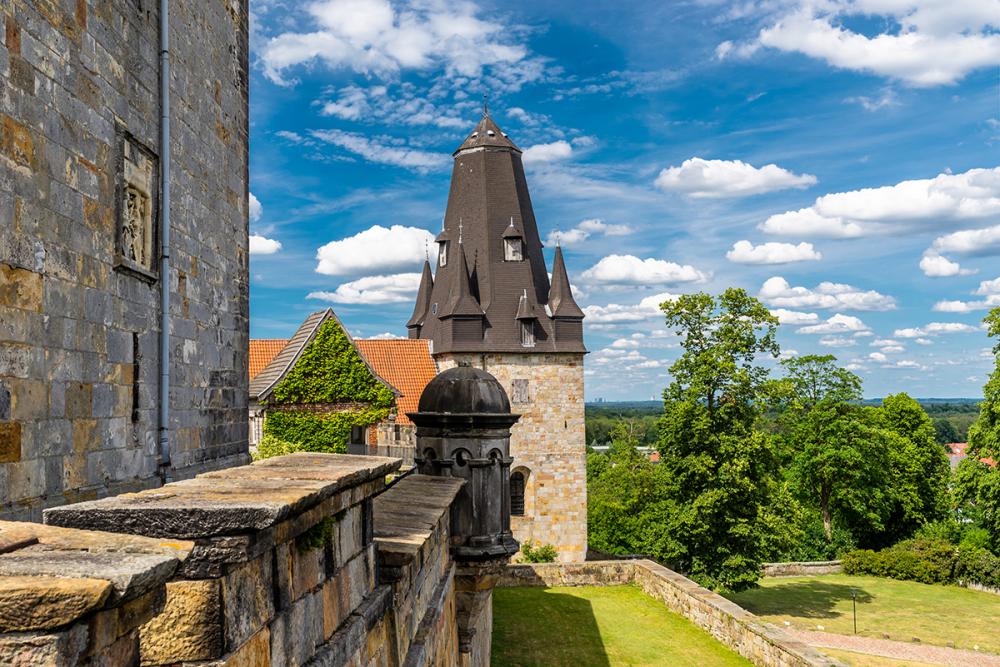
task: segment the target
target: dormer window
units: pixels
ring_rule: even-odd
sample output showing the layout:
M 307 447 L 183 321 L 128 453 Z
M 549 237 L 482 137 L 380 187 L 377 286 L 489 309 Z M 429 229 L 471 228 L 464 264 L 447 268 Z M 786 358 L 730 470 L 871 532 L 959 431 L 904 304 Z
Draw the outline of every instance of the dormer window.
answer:
M 438 256 L 439 267 L 444 267 L 447 265 L 448 257 L 448 245 L 449 245 L 447 241 L 442 241 L 439 245 L 439 258 Z
M 526 320 L 521 320 L 520 323 L 521 343 L 522 347 L 535 347 L 534 320 L 530 319 Z
M 504 239 L 504 257 L 505 261 L 523 261 L 523 240 L 519 237 L 509 237 Z

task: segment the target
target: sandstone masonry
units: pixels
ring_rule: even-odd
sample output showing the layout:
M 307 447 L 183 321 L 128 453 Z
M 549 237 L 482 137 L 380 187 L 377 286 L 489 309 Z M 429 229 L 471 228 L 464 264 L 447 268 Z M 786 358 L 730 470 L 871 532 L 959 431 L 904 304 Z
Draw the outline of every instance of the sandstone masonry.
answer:
M 525 477 L 524 515 L 511 517 L 511 526 L 516 539 L 523 543 L 527 540 L 557 546 L 561 562 L 576 562 L 585 560 L 587 544 L 586 450 L 584 416 L 584 354 L 571 353 L 527 354 L 496 353 L 492 354 L 448 354 L 437 356 L 439 368 L 443 370 L 461 364 L 468 364 L 493 374 L 504 388 L 511 401 L 511 411 L 522 416 L 512 429 L 510 450 L 514 461 L 512 472 L 521 472 Z
M 172 467 L 165 475 L 185 478 L 199 471 L 245 461 L 247 445 L 248 221 L 248 8 L 246 0 L 172 0 L 171 5 L 172 79 L 172 271 L 158 276 L 157 179 L 162 148 L 158 144 L 158 17 L 156 3 L 131 0 L 61 1 L 6 0 L 0 4 L 0 304 L 0 488 L 4 489 L 0 517 L 39 520 L 44 507 L 159 485 L 157 446 L 159 281 L 168 280 L 173 296 L 170 306 Z

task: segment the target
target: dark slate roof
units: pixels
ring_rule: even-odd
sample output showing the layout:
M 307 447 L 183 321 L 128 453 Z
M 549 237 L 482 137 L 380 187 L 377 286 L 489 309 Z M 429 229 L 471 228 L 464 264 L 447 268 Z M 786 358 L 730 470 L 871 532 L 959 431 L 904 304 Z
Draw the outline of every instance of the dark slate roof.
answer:
M 421 326 L 428 314 L 430 306 L 431 292 L 433 288 L 433 279 L 430 266 L 429 261 L 425 261 L 422 273 L 421 280 L 413 313 L 410 319 L 407 323 L 407 327 Z
M 498 126 L 488 114 L 484 114 L 484 116 L 466 139 L 456 150 L 453 154 L 455 156 L 464 151 L 471 149 L 487 147 L 497 147 L 510 149 L 520 154 L 520 150 Z
M 446 264 L 437 268 L 431 291 L 430 309 L 422 324 L 410 329 L 411 336 L 432 340 L 434 354 L 454 352 L 505 352 L 524 353 L 585 352 L 580 325 L 560 326 L 558 340 L 556 322 L 541 306 L 555 303 L 561 320 L 584 317 L 569 291 L 569 281 L 559 252 L 556 266 L 559 276 L 551 295 L 549 278 L 519 149 L 502 132 L 490 116 L 485 116 L 470 136 L 454 154 L 454 163 L 442 238 L 450 239 Z M 460 312 L 467 316 L 483 315 L 482 337 L 469 338 L 472 328 L 463 326 L 463 336 L 453 336 L 457 324 L 449 317 Z M 513 230 L 523 238 L 523 261 L 504 261 L 504 238 L 510 231 L 513 222 Z M 529 308 L 537 318 L 534 347 L 522 347 L 518 315 L 527 315 Z M 526 304 L 521 308 L 522 298 L 526 293 Z
M 550 315 L 554 318 L 583 318 L 584 314 L 573 297 L 561 247 L 557 247 L 555 253 L 552 276 L 552 282 L 548 302 Z
M 329 308 L 309 315 L 286 345 L 259 374 L 250 381 L 249 398 L 262 403 L 268 398 L 275 387 L 280 383 L 296 364 L 309 344 L 315 337 L 321 326 L 328 320 L 332 319 L 337 322 L 346 337 L 357 352 L 362 361 L 375 378 L 399 396 L 401 392 L 378 374 L 358 348 L 355 342 L 332 309 Z

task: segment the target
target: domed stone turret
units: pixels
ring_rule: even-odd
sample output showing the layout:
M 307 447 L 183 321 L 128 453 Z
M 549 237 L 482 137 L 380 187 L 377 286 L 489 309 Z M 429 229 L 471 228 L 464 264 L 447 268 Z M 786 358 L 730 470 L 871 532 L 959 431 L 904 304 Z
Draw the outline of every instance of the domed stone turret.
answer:
M 491 374 L 477 368 L 466 366 L 460 366 L 446 370 L 434 378 L 425 388 L 419 400 L 419 413 L 456 414 L 511 414 L 510 402 L 505 390 Z

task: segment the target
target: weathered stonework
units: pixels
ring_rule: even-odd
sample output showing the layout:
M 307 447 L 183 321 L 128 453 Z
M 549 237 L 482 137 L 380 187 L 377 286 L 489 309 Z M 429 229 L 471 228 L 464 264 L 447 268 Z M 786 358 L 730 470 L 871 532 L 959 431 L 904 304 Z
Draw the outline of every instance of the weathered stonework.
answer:
M 203 470 L 245 462 L 248 317 L 248 0 L 171 0 L 172 270 L 168 276 L 158 276 L 158 146 L 159 100 L 157 4 L 127 0 L 64 2 L 8 0 L 0 4 L 0 489 L 0 517 L 39 520 L 45 507 L 159 485 L 157 446 L 160 280 L 168 280 L 173 296 L 170 306 L 172 466 L 165 475 L 183 479 Z
M 511 411 L 522 416 L 512 428 L 510 451 L 513 458 L 512 472 L 520 471 L 526 475 L 524 516 L 511 516 L 511 525 L 515 538 L 523 544 L 527 540 L 553 545 L 558 549 L 560 560 L 566 562 L 585 560 L 587 543 L 586 488 L 586 446 L 585 439 L 583 354 L 568 353 L 552 354 L 501 354 L 446 354 L 435 357 L 442 371 L 462 363 L 483 369 L 495 376 L 511 398 Z M 527 401 L 516 402 L 513 397 L 526 395 Z

